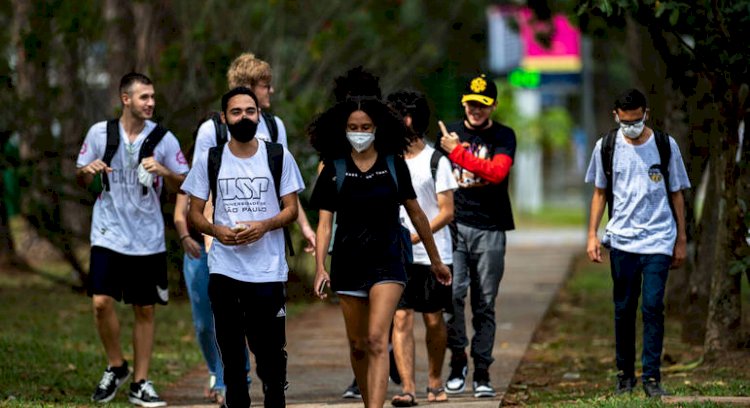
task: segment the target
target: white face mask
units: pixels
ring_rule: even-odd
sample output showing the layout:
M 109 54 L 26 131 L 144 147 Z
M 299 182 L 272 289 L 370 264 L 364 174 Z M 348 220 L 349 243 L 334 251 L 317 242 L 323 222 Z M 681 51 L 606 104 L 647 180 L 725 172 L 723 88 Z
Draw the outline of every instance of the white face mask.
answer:
M 622 131 L 625 136 L 631 139 L 637 139 L 643 133 L 645 126 L 646 115 L 644 114 L 643 118 L 639 122 L 633 123 L 628 124 L 620 122 L 619 117 L 616 117 L 616 122 L 619 123 L 620 127 Z
M 367 149 L 373 142 L 375 137 L 374 133 L 366 132 L 346 132 L 347 138 L 352 146 L 357 152 L 361 152 Z

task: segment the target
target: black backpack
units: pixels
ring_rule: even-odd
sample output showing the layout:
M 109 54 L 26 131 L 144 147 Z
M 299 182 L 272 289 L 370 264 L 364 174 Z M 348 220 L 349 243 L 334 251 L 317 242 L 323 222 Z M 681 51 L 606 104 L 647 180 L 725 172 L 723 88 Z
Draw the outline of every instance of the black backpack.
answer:
M 220 112 L 211 112 L 209 115 L 209 119 L 213 122 L 216 136 L 216 146 L 226 143 L 228 140 L 228 133 L 226 124 L 222 123 Z M 260 114 L 264 119 L 270 134 L 271 140 L 274 143 L 278 143 L 278 127 L 273 114 L 261 110 Z
M 613 187 L 612 183 L 613 177 L 613 166 L 616 137 L 618 129 L 612 129 L 602 136 L 601 151 L 601 156 L 603 168 L 607 182 L 606 194 L 609 217 L 612 218 L 613 204 Z M 673 217 L 675 216 L 674 206 L 672 200 L 669 187 L 670 181 L 669 164 L 671 160 L 671 147 L 668 134 L 659 130 L 653 129 L 653 133 L 660 158 L 660 163 L 659 168 L 662 174 L 667 194 L 669 204 Z
M 442 154 L 439 150 L 435 149 L 432 154 L 431 156 L 430 163 L 430 167 L 433 180 L 436 182 L 437 172 L 439 164 L 440 159 L 446 155 Z
M 109 167 L 114 156 L 119 146 L 120 140 L 119 123 L 119 119 L 112 119 L 107 121 L 107 141 L 104 155 L 102 160 Z M 152 156 L 156 147 L 166 134 L 168 130 L 157 123 L 155 128 L 149 133 L 140 148 L 138 159 L 139 164 L 143 158 Z M 106 191 L 110 191 L 110 187 L 106 171 L 101 173 L 102 186 Z M 146 195 L 148 191 L 147 187 L 142 186 L 142 194 Z
M 270 171 L 271 171 L 277 196 L 281 208 L 282 204 L 280 194 L 280 186 L 283 167 L 283 158 L 284 154 L 283 145 L 276 143 L 266 142 L 267 157 Z M 209 149 L 207 166 L 209 185 L 215 212 L 216 199 L 217 195 L 217 181 L 222 161 L 223 152 L 225 144 L 223 143 Z M 288 227 L 283 228 L 285 241 L 288 248 L 290 256 L 295 256 L 290 233 Z

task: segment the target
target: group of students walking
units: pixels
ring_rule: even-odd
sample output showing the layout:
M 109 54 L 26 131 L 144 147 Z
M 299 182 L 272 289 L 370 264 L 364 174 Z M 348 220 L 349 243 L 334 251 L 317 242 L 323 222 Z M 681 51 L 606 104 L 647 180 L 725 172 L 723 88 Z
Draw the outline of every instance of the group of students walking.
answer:
M 285 227 L 297 221 L 307 242 L 306 252 L 314 253 L 316 270 L 313 286 L 321 299 L 334 291 L 343 311 L 352 367 L 365 407 L 382 407 L 386 399 L 391 343 L 403 391 L 391 399 L 392 406 L 417 405 L 414 369 L 414 312 L 421 312 L 427 329 L 428 370 L 427 401 L 440 402 L 465 391 L 470 359 L 474 397 L 495 397 L 489 376 L 496 330 L 495 302 L 504 270 L 505 232 L 514 228 L 507 181 L 517 145 L 514 131 L 490 118 L 497 105 L 497 88 L 484 74 L 470 79 L 461 98 L 465 119 L 447 126 L 440 122 L 439 142 L 434 148 L 425 142 L 431 116 L 425 95 L 404 89 L 382 98 L 376 77 L 357 67 L 336 80 L 336 104 L 312 120 L 306 132 L 321 160 L 309 205 L 320 213 L 316 232 L 311 228 L 298 197 L 306 185 L 288 146 L 283 120 L 270 114 L 271 66 L 251 54 L 241 54 L 228 71 L 229 90 L 221 97 L 221 112 L 208 118 L 197 130 L 194 146 L 189 150 L 191 169 L 174 135 L 150 120 L 154 110 L 154 86 L 144 74 L 124 75 L 119 88 L 124 112 L 118 120 L 97 123 L 89 130 L 78 158 L 78 179 L 85 185 L 98 175 L 105 187 L 96 201 L 93 214 L 90 286 L 97 329 L 109 363 L 91 399 L 96 402 L 109 402 L 131 374 L 119 344 L 120 326 L 113 307 L 116 300 L 132 304 L 136 316 L 133 339 L 135 366 L 128 396 L 131 403 L 147 407 L 165 406 L 147 375 L 153 341 L 155 305 L 167 303 L 164 227 L 159 198 L 163 185 L 179 191 L 174 220 L 185 253 L 183 269 L 191 302 L 196 335 L 210 374 L 207 396 L 226 407 L 249 407 L 250 353 L 254 355 L 266 407 L 285 407 L 286 376 L 286 249 L 292 250 Z M 465 302 L 470 290 L 473 336 L 466 335 Z M 444 382 L 441 371 L 446 351 L 450 350 L 450 372 Z

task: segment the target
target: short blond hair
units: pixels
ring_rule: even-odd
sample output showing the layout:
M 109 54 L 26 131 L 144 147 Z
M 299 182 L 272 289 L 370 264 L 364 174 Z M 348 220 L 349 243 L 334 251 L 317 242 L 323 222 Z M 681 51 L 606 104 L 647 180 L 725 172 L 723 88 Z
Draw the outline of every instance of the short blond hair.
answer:
M 272 78 L 271 67 L 267 62 L 256 58 L 254 54 L 250 53 L 243 53 L 232 62 L 227 73 L 227 79 L 230 90 L 239 86 L 248 86 L 252 88 L 262 81 L 270 82 Z

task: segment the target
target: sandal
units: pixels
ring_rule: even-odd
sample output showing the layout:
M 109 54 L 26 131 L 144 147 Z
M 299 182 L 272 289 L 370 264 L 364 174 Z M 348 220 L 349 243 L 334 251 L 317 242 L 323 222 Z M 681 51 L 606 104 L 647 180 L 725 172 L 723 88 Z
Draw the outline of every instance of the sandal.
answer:
M 395 407 L 410 407 L 418 405 L 416 399 L 415 394 L 411 393 L 402 393 L 394 396 L 390 404 Z
M 448 401 L 448 397 L 444 387 L 440 386 L 435 388 L 429 387 L 426 388 L 428 402 L 435 403 L 444 402 Z

